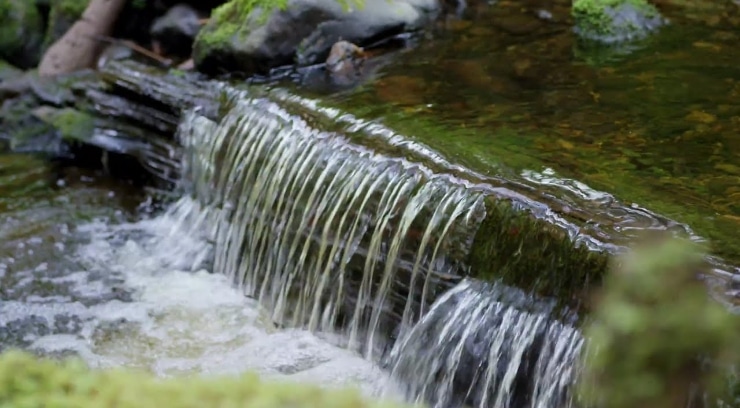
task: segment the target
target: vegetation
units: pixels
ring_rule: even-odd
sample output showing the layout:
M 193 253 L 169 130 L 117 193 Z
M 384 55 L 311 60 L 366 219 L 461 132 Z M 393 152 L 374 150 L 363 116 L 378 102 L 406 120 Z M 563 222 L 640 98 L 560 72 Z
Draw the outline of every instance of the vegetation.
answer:
M 489 198 L 486 204 L 487 214 L 476 235 L 470 257 L 471 273 L 474 277 L 487 280 L 500 279 L 508 284 L 543 296 L 556 297 L 562 305 L 578 308 L 583 305 L 573 303 L 580 301 L 588 289 L 599 284 L 607 268 L 607 254 L 593 251 L 583 246 L 576 245 L 563 229 L 515 208 L 515 204 L 508 201 Z
M 660 20 L 660 14 L 656 8 L 645 0 L 574 0 L 572 10 L 577 28 L 583 37 L 594 40 L 608 42 L 618 42 L 641 36 Z
M 737 381 L 729 373 L 740 360 L 740 323 L 738 318 L 708 296 L 705 284 L 697 279 L 697 273 L 705 269 L 703 253 L 691 244 L 681 240 L 659 240 L 647 242 L 622 259 L 605 281 L 604 289 L 595 297 L 595 310 L 585 330 L 589 343 L 580 390 L 585 402 L 607 408 L 673 408 L 687 406 L 692 398 L 702 398 L 704 391 L 732 406 L 740 404 Z M 701 388 L 696 392 L 695 385 Z
M 79 361 L 69 360 L 62 362 L 38 359 L 28 354 L 12 351 L 0 356 L 0 407 L 27 408 L 43 407 L 72 408 L 99 408 L 114 407 L 121 408 L 252 407 L 333 408 L 390 407 L 399 406 L 365 401 L 356 390 L 327 391 L 306 384 L 286 384 L 262 381 L 254 374 L 248 374 L 241 377 L 208 379 L 200 378 L 159 379 L 147 374 L 129 371 L 92 371 Z
M 42 19 L 34 3 L 27 0 L 0 0 L 0 58 L 8 59 L 25 68 L 29 68 L 38 62 L 38 53 L 40 49 L 42 38 L 41 34 L 42 26 Z

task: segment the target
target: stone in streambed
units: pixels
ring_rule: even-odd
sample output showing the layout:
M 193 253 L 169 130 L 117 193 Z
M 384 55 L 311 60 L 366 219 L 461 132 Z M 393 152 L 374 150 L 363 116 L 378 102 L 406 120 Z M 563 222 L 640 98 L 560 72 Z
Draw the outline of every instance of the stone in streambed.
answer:
M 438 11 L 439 3 L 435 0 L 363 0 L 362 6 L 351 4 L 348 8 L 333 0 L 290 0 L 285 8 L 269 10 L 252 6 L 253 0 L 233 0 L 214 10 L 210 21 L 200 32 L 195 42 L 193 55 L 197 68 L 204 73 L 213 74 L 236 71 L 248 74 L 269 72 L 270 68 L 295 63 L 303 66 L 322 62 L 328 56 L 331 46 L 341 39 L 361 46 L 402 33 L 420 29 Z
M 667 23 L 656 8 L 645 0 L 574 0 L 572 8 L 572 12 L 575 22 L 575 32 L 583 39 L 600 43 L 610 44 L 621 43 L 636 39 L 642 38 Z

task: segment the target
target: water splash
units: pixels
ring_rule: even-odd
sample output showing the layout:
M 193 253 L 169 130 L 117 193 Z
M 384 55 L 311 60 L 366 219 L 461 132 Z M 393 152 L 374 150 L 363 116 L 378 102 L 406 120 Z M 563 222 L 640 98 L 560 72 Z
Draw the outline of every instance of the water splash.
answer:
M 232 108 L 217 125 L 192 111 L 183 121 L 178 133 L 187 152 L 184 168 L 185 187 L 204 207 L 211 217 L 215 270 L 225 274 L 270 310 L 273 321 L 286 326 L 306 326 L 311 330 L 345 328 L 349 347 L 362 347 L 365 355 L 372 358 L 381 341 L 379 334 L 409 326 L 440 291 L 450 286 L 451 271 L 461 271 L 475 229 L 485 213 L 481 195 L 446 177 L 435 175 L 420 165 L 400 159 L 384 157 L 332 133 L 319 132 L 267 100 L 254 100 L 238 94 Z
M 396 343 L 389 356 L 393 376 L 406 386 L 405 394 L 418 402 L 429 402 L 434 407 L 466 406 L 507 408 L 512 407 L 548 408 L 570 406 L 570 387 L 576 376 L 577 359 L 584 342 L 580 333 L 571 325 L 552 319 L 553 304 L 533 300 L 521 291 L 504 285 L 465 280 L 439 298 L 418 324 Z

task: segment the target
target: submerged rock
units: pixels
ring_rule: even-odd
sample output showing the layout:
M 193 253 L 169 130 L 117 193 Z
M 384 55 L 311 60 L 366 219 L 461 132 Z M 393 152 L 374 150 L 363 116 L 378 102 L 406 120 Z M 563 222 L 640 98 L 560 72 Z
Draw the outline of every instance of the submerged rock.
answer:
M 356 45 L 346 41 L 339 41 L 332 46 L 329 56 L 326 61 L 326 69 L 331 75 L 338 76 L 348 76 L 357 75 L 357 71 L 361 65 L 364 55 L 364 50 Z
M 0 58 L 4 58 L 9 62 L 22 68 L 29 68 L 36 65 L 40 58 L 41 46 L 43 38 L 43 22 L 34 2 L 27 0 L 0 0 Z
M 583 39 L 609 44 L 624 42 L 644 37 L 667 22 L 655 7 L 644 0 L 575 0 L 572 7 L 572 11 L 575 22 L 575 32 Z
M 437 0 L 364 0 L 361 7 L 352 6 L 345 8 L 335 0 L 291 0 L 285 9 L 268 12 L 260 8 L 252 7 L 250 2 L 243 0 L 233 0 L 214 11 L 210 21 L 199 34 L 194 46 L 194 59 L 198 69 L 209 74 L 237 71 L 249 74 L 267 72 L 272 68 L 293 63 L 308 65 L 320 62 L 328 56 L 330 48 L 338 41 L 343 40 L 362 46 L 401 33 L 419 29 L 439 8 Z

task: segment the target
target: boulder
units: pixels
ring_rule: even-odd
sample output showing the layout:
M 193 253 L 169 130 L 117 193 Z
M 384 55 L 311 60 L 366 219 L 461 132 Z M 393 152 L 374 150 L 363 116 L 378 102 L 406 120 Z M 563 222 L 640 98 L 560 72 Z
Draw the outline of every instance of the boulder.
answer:
M 651 32 L 668 22 L 653 5 L 644 0 L 573 0 L 572 12 L 575 22 L 574 31 L 583 39 L 600 43 L 611 44 L 624 42 L 645 37 Z
M 214 11 L 210 21 L 200 32 L 195 42 L 193 55 L 197 69 L 208 74 L 215 74 L 237 71 L 245 74 L 266 73 L 272 68 L 295 63 L 302 66 L 316 64 L 326 59 L 333 44 L 342 40 L 362 46 L 402 33 L 420 29 L 435 15 L 439 7 L 438 0 L 361 0 L 362 5 L 351 4 L 344 6 L 335 0 L 289 0 L 285 8 L 269 10 L 251 6 L 254 2 L 246 0 L 232 0 Z
M 192 51 L 192 44 L 198 33 L 201 27 L 200 21 L 201 17 L 196 9 L 186 4 L 178 4 L 169 9 L 165 14 L 155 20 L 150 29 L 150 34 L 153 40 L 161 47 L 163 52 L 167 55 L 173 55 L 186 58 L 190 56 Z

